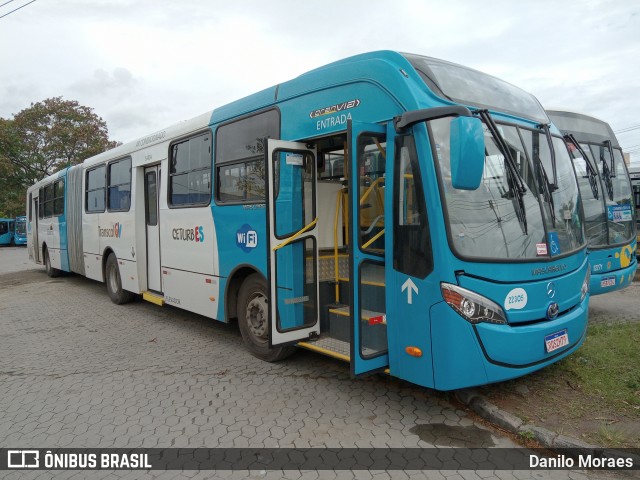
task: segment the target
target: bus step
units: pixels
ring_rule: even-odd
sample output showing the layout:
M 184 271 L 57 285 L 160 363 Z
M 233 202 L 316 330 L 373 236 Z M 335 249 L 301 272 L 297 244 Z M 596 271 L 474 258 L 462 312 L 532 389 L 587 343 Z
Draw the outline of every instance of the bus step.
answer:
M 350 361 L 350 345 L 349 341 L 337 339 L 323 333 L 318 340 L 312 343 L 306 342 L 299 342 L 298 345 L 304 348 L 321 353 L 328 356 L 348 362 Z
M 164 297 L 160 294 L 148 291 L 143 291 L 142 294 L 143 300 L 150 302 L 157 305 L 162 306 L 164 305 Z
M 362 314 L 361 321 L 366 322 L 372 325 L 379 324 L 386 324 L 386 316 L 384 313 L 363 309 Z M 329 314 L 343 317 L 350 317 L 350 310 L 348 305 L 343 305 L 329 308 Z

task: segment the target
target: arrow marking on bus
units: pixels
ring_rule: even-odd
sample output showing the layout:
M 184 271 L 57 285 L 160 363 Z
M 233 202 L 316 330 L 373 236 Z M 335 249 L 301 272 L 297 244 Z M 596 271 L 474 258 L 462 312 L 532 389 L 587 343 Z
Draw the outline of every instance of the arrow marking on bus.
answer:
M 417 296 L 418 292 L 418 289 L 414 282 L 409 278 L 405 282 L 402 286 L 401 292 L 402 291 L 403 293 L 406 289 L 407 291 L 407 298 L 408 304 L 412 304 L 412 299 L 414 291 Z

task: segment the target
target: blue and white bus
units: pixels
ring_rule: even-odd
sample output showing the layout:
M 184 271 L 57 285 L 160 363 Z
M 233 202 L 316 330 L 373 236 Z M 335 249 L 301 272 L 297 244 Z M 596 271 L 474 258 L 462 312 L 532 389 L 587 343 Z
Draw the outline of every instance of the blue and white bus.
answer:
M 26 246 L 27 242 L 26 230 L 27 226 L 26 221 L 26 216 L 19 216 L 15 218 L 14 243 L 16 245 Z
M 558 110 L 546 110 L 553 122 L 563 133 L 572 157 L 579 183 L 583 205 L 591 271 L 591 280 L 590 291 L 592 295 L 605 293 L 626 287 L 633 281 L 637 267 L 636 250 L 636 207 L 631 183 L 620 146 L 608 123 L 588 115 Z
M 13 245 L 14 241 L 14 232 L 15 220 L 8 218 L 0 218 L 0 246 L 6 246 Z
M 586 339 L 589 274 L 579 188 L 564 141 L 534 96 L 495 77 L 455 64 L 423 56 L 384 51 L 346 58 L 94 157 L 40 181 L 28 190 L 29 222 L 28 253 L 52 275 L 69 270 L 104 283 L 113 302 L 125 303 L 138 293 L 151 302 L 170 305 L 225 322 L 237 319 L 246 347 L 258 357 L 271 362 L 288 356 L 296 345 L 349 361 L 353 375 L 380 370 L 422 386 L 447 390 L 505 380 L 532 372 L 571 354 Z

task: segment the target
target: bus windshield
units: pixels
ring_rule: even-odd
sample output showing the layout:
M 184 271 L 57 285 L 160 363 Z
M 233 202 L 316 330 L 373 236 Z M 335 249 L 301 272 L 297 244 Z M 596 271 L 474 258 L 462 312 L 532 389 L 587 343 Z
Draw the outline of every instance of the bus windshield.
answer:
M 542 257 L 562 255 L 580 249 L 584 244 L 578 187 L 566 148 L 560 138 L 552 137 L 556 157 L 557 189 L 552 184 L 551 147 L 543 131 L 526 129 L 510 125 L 498 125 L 498 129 L 505 142 L 516 165 L 518 172 L 526 187 L 526 192 L 521 196 L 527 228 L 523 228 L 514 188 L 507 172 L 505 159 L 491 133 L 485 128 L 486 157 L 482 183 L 477 190 L 469 191 L 454 189 L 451 182 L 449 151 L 449 123 L 446 118 L 429 122 L 443 188 L 447 220 L 453 249 L 461 256 L 488 259 L 511 259 L 534 260 Z
M 26 220 L 24 219 L 17 219 L 16 222 L 15 230 L 16 234 L 23 235 L 27 234 L 26 233 Z
M 453 101 L 482 108 L 488 108 L 523 117 L 543 123 L 548 123 L 548 118 L 543 108 L 534 96 L 519 88 L 500 79 L 476 70 L 433 58 L 410 54 L 404 54 L 405 58 L 411 63 L 426 84 L 435 92 Z
M 589 234 L 589 246 L 596 247 L 624 243 L 632 240 L 635 234 L 633 225 L 634 211 L 633 195 L 629 176 L 624 164 L 624 160 L 621 151 L 617 148 L 613 148 L 613 160 L 607 144 L 581 143 L 581 147 L 597 170 L 599 175 L 602 188 L 602 193 L 599 203 L 599 211 L 596 222 L 593 215 L 587 226 Z M 582 159 L 574 152 L 574 162 Z M 596 210 L 594 205 L 591 212 L 595 214 Z M 585 218 L 589 216 L 585 207 Z M 613 162 L 613 170 L 610 168 Z

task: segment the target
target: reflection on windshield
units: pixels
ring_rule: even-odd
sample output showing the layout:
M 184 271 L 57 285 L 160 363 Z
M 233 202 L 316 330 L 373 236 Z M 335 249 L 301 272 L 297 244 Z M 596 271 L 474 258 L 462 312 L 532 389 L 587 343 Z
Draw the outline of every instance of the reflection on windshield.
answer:
M 587 234 L 590 247 L 600 247 L 623 243 L 632 240 L 635 234 L 633 220 L 635 216 L 632 191 L 628 175 L 620 149 L 614 148 L 613 170 L 611 172 L 611 154 L 606 144 L 594 144 L 580 143 L 581 146 L 598 172 L 599 180 L 603 194 L 598 201 L 591 200 L 589 210 L 585 199 L 585 220 L 587 224 Z M 588 191 L 582 186 L 584 174 L 578 173 L 581 181 L 581 192 L 584 197 L 588 199 Z M 580 160 L 573 159 L 577 169 L 580 169 Z
M 539 158 L 543 165 L 552 173 L 549 145 L 544 132 L 535 132 L 505 125 L 498 126 L 527 189 L 523 197 L 528 226 L 528 234 L 524 233 L 518 220 L 506 171 L 504 157 L 490 133 L 485 129 L 486 158 L 482 182 L 478 190 L 468 191 L 454 189 L 451 184 L 449 157 L 449 118 L 429 122 L 442 179 L 452 242 L 456 252 L 467 257 L 532 259 L 567 253 L 581 247 L 584 242 L 582 230 L 578 188 L 567 151 L 562 140 L 554 137 L 556 152 L 558 187 L 553 193 L 548 187 L 545 194 L 541 187 L 539 168 L 535 167 L 534 158 Z M 555 223 L 552 215 L 551 199 L 554 205 Z

